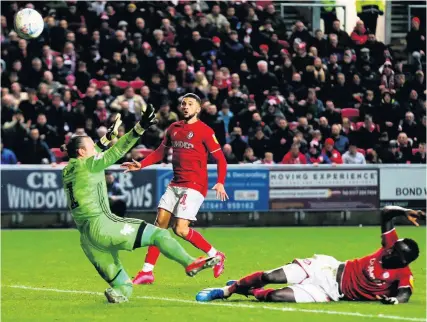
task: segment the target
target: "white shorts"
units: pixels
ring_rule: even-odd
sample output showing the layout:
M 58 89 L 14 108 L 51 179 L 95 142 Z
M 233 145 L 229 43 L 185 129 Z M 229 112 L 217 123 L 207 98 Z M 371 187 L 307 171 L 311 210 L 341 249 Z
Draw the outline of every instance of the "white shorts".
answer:
M 196 190 L 190 188 L 171 186 L 169 185 L 160 200 L 158 207 L 166 210 L 173 214 L 175 218 L 180 218 L 185 219 L 191 221 L 197 221 L 196 217 L 202 204 L 204 201 L 204 197 L 201 193 Z
M 337 301 L 343 296 L 339 290 L 339 286 L 336 280 L 337 271 L 340 264 L 343 264 L 331 256 L 321 255 L 315 255 L 311 258 L 301 259 L 295 259 L 292 264 L 284 265 L 283 269 L 287 277 L 289 288 L 293 289 L 296 302 L 298 303 L 315 302 L 322 302 Z

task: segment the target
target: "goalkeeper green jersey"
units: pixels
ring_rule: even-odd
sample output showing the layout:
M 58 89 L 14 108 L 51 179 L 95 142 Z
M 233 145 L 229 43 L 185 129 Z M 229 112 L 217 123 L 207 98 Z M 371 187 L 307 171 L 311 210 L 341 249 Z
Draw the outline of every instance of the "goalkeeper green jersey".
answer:
M 63 181 L 63 185 L 66 192 L 68 204 L 78 229 L 82 232 L 83 225 L 88 221 L 98 219 L 102 216 L 106 216 L 111 213 L 106 185 L 104 170 L 124 156 L 136 143 L 140 137 L 132 130 L 119 139 L 115 145 L 107 150 L 89 158 L 70 158 L 68 165 L 62 170 Z

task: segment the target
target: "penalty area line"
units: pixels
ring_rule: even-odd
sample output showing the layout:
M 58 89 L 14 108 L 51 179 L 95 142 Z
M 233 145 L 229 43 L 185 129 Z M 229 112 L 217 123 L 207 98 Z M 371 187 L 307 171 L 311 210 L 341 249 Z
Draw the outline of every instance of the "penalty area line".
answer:
M 350 316 L 362 318 L 372 318 L 393 320 L 422 322 L 427 320 L 422 318 L 397 316 L 380 314 L 367 314 L 356 312 L 335 311 L 329 310 L 303 309 L 304 308 L 277 307 L 261 305 L 228 303 L 224 302 L 200 302 L 175 298 L 144 296 L 133 296 L 132 298 L 148 300 L 165 301 L 170 302 L 183 303 L 195 305 L 216 306 L 234 308 L 261 309 L 273 311 L 292 312 L 300 313 L 317 314 L 331 315 Z M 5 287 L 35 291 L 40 291 L 62 293 L 82 294 L 91 295 L 103 296 L 103 292 L 98 292 L 82 290 L 71 290 L 51 288 L 35 287 L 20 285 L 2 285 Z

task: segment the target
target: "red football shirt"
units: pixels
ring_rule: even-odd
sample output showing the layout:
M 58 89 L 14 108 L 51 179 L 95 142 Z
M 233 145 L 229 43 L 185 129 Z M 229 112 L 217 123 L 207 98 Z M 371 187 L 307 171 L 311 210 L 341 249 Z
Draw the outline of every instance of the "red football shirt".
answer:
M 174 176 L 171 182 L 171 186 L 177 186 L 191 188 L 196 190 L 206 196 L 208 185 L 208 177 L 207 166 L 208 152 L 213 153 L 222 149 L 218 142 L 212 129 L 204 123 L 200 121 L 190 124 L 181 121 L 171 124 L 167 131 L 163 140 L 162 144 L 173 149 L 172 161 Z
M 397 269 L 383 269 L 380 262 L 382 256 L 387 249 L 391 248 L 398 239 L 395 229 L 382 234 L 383 247 L 372 254 L 358 259 L 350 260 L 346 262 L 341 284 L 342 291 L 346 299 L 351 300 L 376 300 L 376 295 L 384 295 L 390 297 L 396 296 L 398 288 L 408 287 L 413 288 L 413 276 L 409 267 Z

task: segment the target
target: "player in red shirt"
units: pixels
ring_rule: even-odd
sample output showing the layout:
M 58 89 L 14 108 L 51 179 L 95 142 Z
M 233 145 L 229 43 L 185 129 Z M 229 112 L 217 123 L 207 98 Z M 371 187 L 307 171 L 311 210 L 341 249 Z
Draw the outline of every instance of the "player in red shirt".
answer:
M 190 223 L 196 220 L 196 216 L 203 202 L 208 190 L 208 179 L 207 164 L 208 152 L 217 162 L 218 179 L 217 183 L 212 189 L 216 191 L 217 198 L 224 202 L 228 197 L 224 188 L 227 165 L 224 155 L 212 129 L 197 118 L 201 108 L 201 100 L 196 94 L 186 94 L 182 100 L 180 110 L 184 120 L 169 125 L 162 143 L 154 152 L 149 155 L 140 163 L 136 161 L 125 163 L 121 166 L 130 171 L 137 171 L 162 160 L 169 148 L 173 148 L 173 156 L 172 161 L 174 176 L 158 205 L 158 212 L 155 225 L 167 229 L 173 215 L 174 218 L 173 229 L 176 234 L 211 256 L 215 256 L 220 259 L 219 263 L 213 267 L 215 279 L 223 272 L 224 267 L 225 255 L 217 250 L 196 231 L 189 227 Z M 150 284 L 154 282 L 153 268 L 160 254 L 157 247 L 151 246 L 148 250 L 143 268 L 133 280 L 133 284 Z
M 292 302 L 297 303 L 337 301 L 342 300 L 369 301 L 380 301 L 385 304 L 396 304 L 408 302 L 413 290 L 413 276 L 408 265 L 418 257 L 419 251 L 417 243 L 411 239 L 398 239 L 393 223 L 393 217 L 405 216 L 418 227 L 417 219 L 426 217 L 423 212 L 403 208 L 395 206 L 387 206 L 381 212 L 382 247 L 372 254 L 361 258 L 341 262 L 330 256 L 322 255 L 315 255 L 311 258 L 301 259 L 296 259 L 291 263 L 274 270 L 262 272 L 256 272 L 237 281 L 229 281 L 226 287 L 202 290 L 195 298 L 199 301 L 208 301 L 227 298 L 233 294 L 254 295 L 258 300 L 273 302 Z M 280 289 L 264 289 L 265 284 L 288 284 L 288 286 Z

